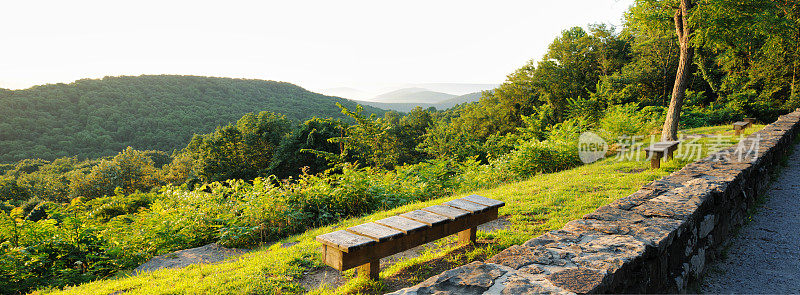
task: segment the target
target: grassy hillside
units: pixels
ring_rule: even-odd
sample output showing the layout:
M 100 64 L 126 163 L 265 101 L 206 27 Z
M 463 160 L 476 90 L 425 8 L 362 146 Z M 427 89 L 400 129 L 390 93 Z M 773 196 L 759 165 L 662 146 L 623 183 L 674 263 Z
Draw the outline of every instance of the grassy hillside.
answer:
M 46 291 L 42 293 L 69 294 L 107 294 L 124 291 L 128 294 L 284 294 L 311 291 L 315 293 L 383 293 L 415 284 L 443 270 L 490 256 L 512 245 L 518 244 L 547 231 L 557 229 L 570 220 L 576 219 L 598 207 L 634 192 L 643 185 L 679 169 L 692 160 L 680 158 L 680 151 L 675 160 L 664 164 L 661 169 L 651 170 L 642 152 L 640 161 L 620 161 L 612 157 L 595 163 L 556 173 L 540 174 L 526 180 L 501 186 L 408 205 L 391 210 L 345 220 L 330 226 L 312 229 L 302 234 L 289 237 L 275 244 L 218 264 L 200 264 L 181 269 L 161 270 L 136 276 L 123 275 L 53 292 Z M 421 256 L 402 260 L 382 270 L 379 283 L 353 278 L 353 271 L 346 272 L 347 283 L 342 286 L 327 286 L 308 291 L 298 283 L 308 274 L 324 266 L 319 258 L 318 245 L 313 239 L 317 235 L 443 202 L 473 193 L 505 201 L 507 205 L 500 210 L 500 215 L 507 223 L 506 228 L 490 233 L 478 232 L 479 244 L 462 247 L 456 245 L 453 238 L 444 239 L 423 251 Z M 709 147 L 735 143 L 737 138 L 704 136 L 694 143 L 703 144 L 702 154 L 710 154 Z M 729 125 L 686 130 L 686 134 L 719 134 L 732 135 Z M 747 135 L 764 126 L 746 129 Z
M 50 84 L 22 90 L 0 90 L 0 164 L 28 158 L 50 159 L 76 155 L 82 158 L 94 158 L 114 155 L 128 146 L 140 149 L 170 150 L 185 147 L 192 135 L 211 132 L 217 126 L 222 126 L 235 121 L 250 112 L 269 111 L 283 114 L 292 119 L 302 120 L 312 117 L 341 117 L 340 109 L 334 103 L 339 102 L 349 108 L 354 108 L 356 103 L 345 99 L 313 93 L 290 83 L 270 81 L 190 76 L 160 75 L 134 77 L 128 76 L 81 80 L 68 84 Z M 366 106 L 366 111 L 382 114 L 382 110 Z

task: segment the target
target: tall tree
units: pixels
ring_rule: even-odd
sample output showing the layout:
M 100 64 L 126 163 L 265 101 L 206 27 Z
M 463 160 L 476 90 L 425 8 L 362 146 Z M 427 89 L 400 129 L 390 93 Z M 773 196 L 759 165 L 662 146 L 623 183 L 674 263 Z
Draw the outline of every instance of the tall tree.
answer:
M 664 125 L 662 131 L 662 141 L 672 140 L 676 140 L 681 109 L 684 101 L 686 88 L 690 73 L 690 67 L 693 57 L 694 51 L 690 41 L 692 31 L 689 22 L 689 11 L 692 7 L 692 0 L 679 0 L 680 4 L 676 9 L 674 17 L 674 22 L 680 49 L 679 63 L 675 81 L 673 87 L 672 96 Z

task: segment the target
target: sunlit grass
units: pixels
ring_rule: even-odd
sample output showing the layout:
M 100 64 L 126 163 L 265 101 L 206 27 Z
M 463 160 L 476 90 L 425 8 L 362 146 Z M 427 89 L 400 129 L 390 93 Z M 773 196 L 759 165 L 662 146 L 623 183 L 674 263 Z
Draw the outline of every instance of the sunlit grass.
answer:
M 40 290 L 41 293 L 74 294 L 108 294 L 124 290 L 128 294 L 276 294 L 305 292 L 299 282 L 305 272 L 323 264 L 319 256 L 319 244 L 313 239 L 317 235 L 421 208 L 474 193 L 506 202 L 506 206 L 500 209 L 500 215 L 509 222 L 506 228 L 489 233 L 478 231 L 478 239 L 493 241 L 487 246 L 477 247 L 454 258 L 453 261 L 469 261 L 479 256 L 490 256 L 512 245 L 518 244 L 548 231 L 560 228 L 567 222 L 578 218 L 600 206 L 632 193 L 645 184 L 679 169 L 695 159 L 677 159 L 662 164 L 660 169 L 651 170 L 642 152 L 641 161 L 619 161 L 614 157 L 557 173 L 536 175 L 526 180 L 496 187 L 408 205 L 358 218 L 347 219 L 330 226 L 314 229 L 285 239 L 273 245 L 215 264 L 200 264 L 181 269 L 165 269 L 135 276 L 119 275 L 112 279 L 101 280 L 62 290 Z M 451 238 L 439 240 L 439 247 L 432 247 L 417 257 L 401 261 L 383 270 L 380 277 L 385 279 L 409 269 L 448 255 L 458 247 Z M 382 283 L 355 278 L 351 269 L 344 274 L 350 281 L 338 288 L 310 290 L 317 294 L 334 293 L 379 292 L 384 287 Z M 685 134 L 733 134 L 729 125 L 685 130 Z M 703 137 L 695 143 L 703 144 L 717 143 L 715 137 Z M 739 139 L 734 137 L 723 137 L 725 144 L 731 144 Z M 746 135 L 764 127 L 747 128 Z M 702 153 L 706 155 L 711 151 L 705 148 Z M 287 247 L 288 243 L 297 243 Z

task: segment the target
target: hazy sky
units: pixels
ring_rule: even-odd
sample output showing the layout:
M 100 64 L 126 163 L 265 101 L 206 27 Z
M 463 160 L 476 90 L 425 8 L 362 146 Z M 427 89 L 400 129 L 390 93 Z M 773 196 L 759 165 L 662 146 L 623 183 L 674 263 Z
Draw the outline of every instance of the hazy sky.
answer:
M 501 83 L 506 75 L 529 60 L 541 58 L 548 45 L 562 30 L 572 26 L 600 22 L 620 24 L 623 13 L 633 0 L 483 1 L 342 1 L 167 1 L 45 1 L 25 0 L 21 1 L 3 1 L 0 5 L 0 87 L 17 89 L 39 84 L 73 81 L 82 78 L 98 78 L 110 75 L 185 74 L 287 81 L 312 89 L 339 87 L 359 87 L 384 83 L 419 83 L 442 82 L 467 83 Z

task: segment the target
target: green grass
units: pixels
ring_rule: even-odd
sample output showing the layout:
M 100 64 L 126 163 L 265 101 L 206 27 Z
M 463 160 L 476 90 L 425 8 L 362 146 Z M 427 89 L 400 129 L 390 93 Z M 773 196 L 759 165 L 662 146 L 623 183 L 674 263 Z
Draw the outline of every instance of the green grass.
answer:
M 612 157 L 587 165 L 556 173 L 536 175 L 526 180 L 496 187 L 408 205 L 358 218 L 347 219 L 330 226 L 312 229 L 302 234 L 289 237 L 275 244 L 218 264 L 200 264 L 181 269 L 165 269 L 136 276 L 122 275 L 60 290 L 41 290 L 40 293 L 72 294 L 108 294 L 123 290 L 130 294 L 265 294 L 300 293 L 305 291 L 298 282 L 304 273 L 322 265 L 314 236 L 421 208 L 474 193 L 506 202 L 506 206 L 500 209 L 500 215 L 509 222 L 506 228 L 490 233 L 478 231 L 478 239 L 490 242 L 460 250 L 452 237 L 437 241 L 437 247 L 430 247 L 421 256 L 401 261 L 383 270 L 379 282 L 353 278 L 353 270 L 344 273 L 349 282 L 338 288 L 321 288 L 311 293 L 378 293 L 387 290 L 384 281 L 402 275 L 408 278 L 408 273 L 423 270 L 434 260 L 454 266 L 492 255 L 512 245 L 519 244 L 544 232 L 560 228 L 568 221 L 579 218 L 599 207 L 636 191 L 643 185 L 679 169 L 694 160 L 678 158 L 663 164 L 660 169 L 650 170 L 642 154 L 641 161 L 620 161 Z M 728 125 L 687 130 L 684 134 L 733 134 Z M 401 284 L 408 285 L 424 280 L 429 274 L 422 275 L 412 276 Z M 706 137 L 695 142 L 701 144 L 720 143 L 713 137 Z M 747 129 L 745 135 L 761 129 L 763 124 Z M 722 142 L 728 145 L 734 143 L 738 138 L 727 138 Z M 702 154 L 707 155 L 710 151 L 704 149 Z M 287 247 L 282 247 L 288 243 L 297 243 Z

